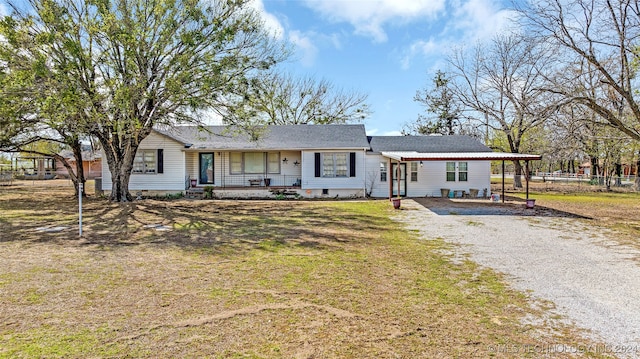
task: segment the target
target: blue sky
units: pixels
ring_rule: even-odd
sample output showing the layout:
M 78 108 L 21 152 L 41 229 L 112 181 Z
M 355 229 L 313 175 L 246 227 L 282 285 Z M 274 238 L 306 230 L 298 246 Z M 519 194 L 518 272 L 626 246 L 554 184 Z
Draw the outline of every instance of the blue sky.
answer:
M 445 56 L 455 46 L 472 46 L 479 42 L 489 41 L 493 35 L 506 28 L 513 13 L 507 7 L 507 1 L 497 0 L 253 0 L 252 6 L 258 10 L 270 29 L 294 45 L 295 57 L 285 66 L 295 73 L 327 79 L 338 87 L 367 94 L 373 114 L 364 122 L 369 135 L 397 135 L 404 124 L 415 120 L 424 109 L 412 99 L 417 91 L 430 84 L 436 70 L 446 70 Z
M 279 37 L 290 42 L 295 50 L 294 56 L 285 66 L 295 74 L 327 79 L 337 87 L 366 94 L 373 113 L 364 123 L 369 135 L 398 135 L 404 124 L 414 121 L 425 110 L 413 100 L 417 90 L 431 85 L 431 81 L 437 69 L 446 70 L 445 56 L 453 47 L 474 45 L 478 42 L 489 41 L 492 36 L 509 26 L 513 12 L 507 8 L 511 0 L 251 0 L 250 5 L 261 14 L 268 28 Z M 9 14 L 2 0 L 0 6 L 0 15 Z

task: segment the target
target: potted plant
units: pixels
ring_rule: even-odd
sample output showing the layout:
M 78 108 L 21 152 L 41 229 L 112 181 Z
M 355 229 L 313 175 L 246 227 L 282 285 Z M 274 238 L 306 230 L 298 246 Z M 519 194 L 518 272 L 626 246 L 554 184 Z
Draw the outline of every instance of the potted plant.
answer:
M 205 186 L 203 190 L 204 194 L 204 198 L 207 199 L 212 199 L 213 197 L 213 191 L 214 187 L 212 186 Z
M 401 198 L 399 197 L 395 198 L 393 198 L 392 201 L 394 208 L 395 209 L 399 209 L 401 205 Z
M 441 197 L 444 198 L 448 198 L 449 196 L 450 189 L 443 188 L 439 189 L 441 190 Z
M 535 199 L 526 199 L 526 208 L 530 209 L 534 208 L 535 204 Z

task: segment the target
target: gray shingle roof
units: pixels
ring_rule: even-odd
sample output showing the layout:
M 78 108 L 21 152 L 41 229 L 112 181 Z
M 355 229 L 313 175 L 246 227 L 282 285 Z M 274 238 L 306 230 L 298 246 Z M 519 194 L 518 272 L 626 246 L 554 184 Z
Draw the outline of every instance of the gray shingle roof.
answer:
M 262 126 L 257 128 L 263 132 L 257 141 L 252 141 L 250 137 L 246 132 L 233 127 L 223 126 L 207 126 L 204 130 L 194 126 L 178 126 L 157 131 L 193 149 L 222 150 L 245 150 L 249 149 L 274 150 L 290 149 L 294 150 L 311 149 L 362 149 L 369 148 L 364 125 L 274 125 L 272 126 Z
M 386 152 L 391 152 L 414 151 L 424 153 L 439 153 L 452 152 L 456 153 L 463 152 L 489 152 L 493 151 L 476 139 L 469 136 L 457 135 L 452 135 L 448 136 L 369 136 L 370 141 L 371 151 L 375 153 Z

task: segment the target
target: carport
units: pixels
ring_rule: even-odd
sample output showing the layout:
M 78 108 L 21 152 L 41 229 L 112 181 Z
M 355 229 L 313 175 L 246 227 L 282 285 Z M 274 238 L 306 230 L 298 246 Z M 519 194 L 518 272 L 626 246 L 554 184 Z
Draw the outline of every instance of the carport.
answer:
M 472 152 L 424 153 L 410 151 L 408 152 L 382 152 L 381 155 L 389 159 L 389 168 L 391 168 L 391 162 L 395 160 L 398 164 L 401 162 L 424 161 L 502 161 L 502 201 L 504 204 L 505 198 L 505 161 L 512 161 L 521 160 L 525 162 L 526 199 L 529 199 L 529 183 L 530 173 L 529 162 L 535 160 L 541 160 L 542 155 L 512 153 L 496 152 Z M 389 181 L 389 198 L 393 198 L 393 181 Z M 398 196 L 400 193 L 400 176 L 397 174 L 398 182 Z M 400 170 L 399 164 L 395 169 Z

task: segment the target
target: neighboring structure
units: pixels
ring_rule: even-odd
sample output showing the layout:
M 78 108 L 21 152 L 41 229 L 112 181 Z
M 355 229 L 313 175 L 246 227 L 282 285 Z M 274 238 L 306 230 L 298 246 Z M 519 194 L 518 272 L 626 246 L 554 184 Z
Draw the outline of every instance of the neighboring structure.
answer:
M 364 125 L 286 125 L 262 127 L 258 140 L 254 141 L 246 134 L 224 126 L 211 126 L 204 130 L 189 126 L 154 131 L 141 143 L 136 155 L 129 186 L 131 192 L 146 191 L 156 193 L 172 193 L 211 186 L 215 197 L 222 198 L 265 197 L 278 193 L 297 194 L 304 197 L 389 197 L 396 194 L 399 187 L 401 196 L 441 196 L 443 188 L 469 193 L 471 189 L 477 189 L 476 196 L 488 195 L 490 185 L 490 161 L 496 154 L 473 138 L 465 136 L 403 136 L 367 137 Z M 112 184 L 106 160 L 102 165 L 104 176 L 101 187 L 110 192 Z M 407 160 L 407 153 L 416 157 Z
M 55 178 L 56 174 L 56 165 L 55 160 L 52 156 L 30 155 L 17 157 L 15 160 L 15 167 L 14 171 L 16 179 L 33 180 L 46 180 Z
M 98 150 L 94 150 L 90 144 L 84 144 L 82 147 L 82 162 L 85 179 L 93 179 L 97 177 L 102 177 L 102 152 Z M 59 154 L 64 157 L 75 171 L 76 161 L 75 156 L 71 150 L 64 150 Z M 56 175 L 60 178 L 69 178 L 69 174 L 67 169 L 61 162 L 56 160 Z

